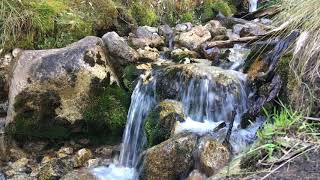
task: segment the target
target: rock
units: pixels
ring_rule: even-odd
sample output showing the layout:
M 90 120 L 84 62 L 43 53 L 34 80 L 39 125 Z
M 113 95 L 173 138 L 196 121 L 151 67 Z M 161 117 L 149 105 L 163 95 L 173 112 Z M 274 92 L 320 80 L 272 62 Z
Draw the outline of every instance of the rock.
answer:
M 223 27 L 221 23 L 220 22 L 215 20 L 212 20 L 208 22 L 205 26 L 206 29 L 210 31 L 212 37 L 221 36 L 225 36 L 227 32 L 227 28 Z
M 107 32 L 102 38 L 107 48 L 112 55 L 118 57 L 121 64 L 126 64 L 134 62 L 137 60 L 138 60 L 139 55 L 138 54 L 134 49 L 130 47 L 126 41 L 115 32 Z
M 119 152 L 119 146 L 113 146 L 108 145 L 100 147 L 95 150 L 95 153 L 107 158 L 111 158 L 114 152 L 115 153 Z
M 198 170 L 193 170 L 189 175 L 187 179 L 185 180 L 205 180 L 208 178 Z
M 177 24 L 175 28 L 175 30 L 179 32 L 183 32 L 191 30 L 193 26 L 192 23 L 188 22 L 188 23 Z
M 91 150 L 84 148 L 82 149 L 80 149 L 76 154 L 74 157 L 74 161 L 75 161 L 74 167 L 80 167 L 84 166 L 87 161 L 92 158 L 93 155 L 92 154 Z
M 163 25 L 159 26 L 158 30 L 158 34 L 161 36 L 164 36 L 166 41 L 166 45 L 170 48 L 174 47 L 173 46 L 174 34 L 173 30 L 170 26 L 166 24 L 167 25 Z
M 63 180 L 95 180 L 98 179 L 93 176 L 95 175 L 92 175 L 89 171 L 85 170 L 77 170 L 73 171 L 67 174 L 60 179 Z
M 149 26 L 145 26 L 141 27 L 138 27 L 136 31 L 135 35 L 131 36 L 130 38 L 133 45 L 138 48 L 144 48 L 145 46 L 156 47 L 160 47 L 164 45 L 164 38 L 163 38 L 157 34 L 158 30 L 157 28 L 147 27 Z
M 143 49 L 139 49 L 137 50 L 140 56 L 140 61 L 154 62 L 158 60 L 160 58 L 160 54 L 158 50 L 155 48 L 151 48 L 148 46 Z
M 164 141 L 170 138 L 170 136 L 174 134 L 174 126 L 176 122 L 176 121 L 183 122 L 185 118 L 183 112 L 182 104 L 179 102 L 171 100 L 166 100 L 161 102 L 160 102 L 158 106 L 149 113 L 145 119 L 144 128 L 146 135 L 149 148 L 150 147 L 159 144 Z
M 160 144 L 149 149 L 145 152 L 143 164 L 142 168 L 141 179 L 145 179 L 152 180 L 157 179 L 174 180 L 187 175 L 194 164 L 193 156 L 193 152 L 196 147 L 197 140 L 197 136 L 193 135 L 181 135 L 170 139 Z
M 15 160 L 27 158 L 28 154 L 23 150 L 17 147 L 15 148 L 11 148 L 9 149 L 10 157 L 14 159 Z
M 26 168 L 24 167 L 28 164 L 29 160 L 30 159 L 25 158 L 21 158 L 23 159 L 20 159 L 17 161 L 10 165 L 12 169 L 17 170 L 15 171 L 19 171 L 19 169 Z
M 206 137 L 201 140 L 203 144 L 203 146 L 201 150 L 199 159 L 200 161 L 200 167 L 203 172 L 205 172 L 208 177 L 209 177 L 215 174 L 218 170 L 222 168 L 228 163 L 230 156 L 230 154 L 227 148 L 215 140 L 208 137 Z
M 221 52 L 220 48 L 214 47 L 212 48 L 208 48 L 210 49 L 203 48 L 203 53 L 205 58 L 214 61 L 212 62 L 216 61 L 219 61 L 219 59 Z
M 193 83 L 201 83 L 201 79 L 210 79 L 215 85 L 215 87 L 225 91 L 225 89 L 230 89 L 229 93 L 236 96 L 240 95 L 242 89 L 239 80 L 238 74 L 233 74 L 226 71 L 220 68 L 212 66 L 206 65 L 205 66 L 194 64 L 181 64 L 168 66 L 166 68 L 162 69 L 158 76 L 156 84 L 156 91 L 157 95 L 161 100 L 168 99 L 176 99 L 179 93 L 189 87 L 184 87 L 188 84 L 184 83 L 193 80 Z M 217 104 L 222 101 L 216 98 Z M 220 94 L 222 98 L 226 95 Z
M 41 165 L 43 165 L 51 161 L 57 159 L 49 155 L 47 155 L 43 157 L 41 161 Z
M 102 160 L 98 158 L 94 159 L 89 159 L 86 163 L 85 167 L 90 168 L 99 167 L 97 166 L 101 165 Z
M 118 82 L 116 75 L 112 70 L 113 68 L 101 38 L 89 36 L 64 48 L 47 50 L 30 50 L 21 52 L 16 61 L 12 76 L 10 90 L 6 132 L 10 133 L 18 133 L 21 135 L 30 135 L 34 134 L 33 129 L 37 129 L 36 136 L 51 137 L 57 136 L 59 138 L 67 135 L 71 128 L 71 124 L 83 119 L 83 112 L 88 106 L 90 94 L 95 91 L 97 87 L 108 84 L 112 82 Z M 21 125 L 18 128 L 16 122 Z
M 57 157 L 59 158 L 63 158 L 69 156 L 73 154 L 73 148 L 69 147 L 64 147 L 60 148 L 60 149 L 57 153 Z
M 38 175 L 39 180 L 46 180 L 59 179 L 69 172 L 73 170 L 73 163 L 70 161 L 66 159 L 53 159 L 53 160 L 47 163 L 40 167 L 39 172 L 39 177 Z
M 188 50 L 187 48 L 183 48 L 179 49 L 176 49 L 171 52 L 171 58 L 175 60 L 175 61 L 179 61 L 185 58 L 198 58 L 199 56 L 199 54 L 197 52 Z
M 178 40 L 178 43 L 183 46 L 186 47 L 191 50 L 198 50 L 200 47 L 200 45 L 210 39 L 211 39 L 211 35 L 209 31 L 203 26 L 196 26 L 189 31 L 187 32 L 181 33 Z
M 263 35 L 267 33 L 267 31 L 257 24 L 251 23 L 247 23 L 245 24 L 238 24 L 234 25 L 233 30 L 233 32 L 241 37 L 252 36 L 256 36 Z

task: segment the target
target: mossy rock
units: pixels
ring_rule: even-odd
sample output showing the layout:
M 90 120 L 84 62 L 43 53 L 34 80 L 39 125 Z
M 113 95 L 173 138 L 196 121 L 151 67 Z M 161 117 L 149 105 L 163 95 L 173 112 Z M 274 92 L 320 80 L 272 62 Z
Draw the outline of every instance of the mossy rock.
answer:
M 184 116 L 182 106 L 180 102 L 169 100 L 165 100 L 160 103 L 156 108 L 149 113 L 145 120 L 144 127 L 148 143 L 148 147 L 151 147 L 160 143 L 170 138 L 170 137 L 173 133 L 175 124 L 177 121 L 182 122 L 183 122 L 185 117 Z
M 200 13 L 201 15 L 201 20 L 204 22 L 206 22 L 213 19 L 219 12 L 223 14 L 225 16 L 232 16 L 235 12 L 235 7 L 229 2 L 225 0 L 205 0 L 203 3 Z
M 140 74 L 143 72 L 139 71 L 135 65 L 129 65 L 125 67 L 123 73 L 123 83 L 125 87 L 126 88 L 130 91 L 128 92 L 133 92 L 134 89 Z
M 16 102 L 14 106 L 16 113 L 16 115 L 13 121 L 7 125 L 5 130 L 7 134 L 14 136 L 17 140 L 25 140 L 29 138 L 35 138 L 58 139 L 67 139 L 70 135 L 70 131 L 67 126 L 70 126 L 69 122 L 62 120 L 58 120 L 54 109 L 60 107 L 60 98 L 56 92 L 52 91 L 46 91 L 42 92 L 38 91 L 27 91 L 27 90 L 20 93 L 15 99 Z

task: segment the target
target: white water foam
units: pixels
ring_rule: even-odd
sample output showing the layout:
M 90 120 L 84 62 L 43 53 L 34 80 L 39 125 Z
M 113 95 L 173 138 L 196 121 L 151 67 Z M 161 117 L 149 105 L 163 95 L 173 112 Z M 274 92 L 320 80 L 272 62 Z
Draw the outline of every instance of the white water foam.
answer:
M 202 122 L 192 120 L 189 116 L 184 122 L 177 122 L 177 125 L 175 130 L 175 134 L 176 134 L 187 131 L 190 132 L 196 133 L 200 135 L 202 135 L 206 134 L 210 132 L 214 129 L 219 125 L 223 122 L 222 121 L 218 122 L 216 122 L 205 120 Z
M 123 167 L 121 166 L 117 166 L 114 164 L 109 165 L 111 166 L 105 167 L 106 166 L 96 168 L 91 171 L 92 174 L 99 180 L 133 180 L 137 179 L 137 174 L 134 168 Z

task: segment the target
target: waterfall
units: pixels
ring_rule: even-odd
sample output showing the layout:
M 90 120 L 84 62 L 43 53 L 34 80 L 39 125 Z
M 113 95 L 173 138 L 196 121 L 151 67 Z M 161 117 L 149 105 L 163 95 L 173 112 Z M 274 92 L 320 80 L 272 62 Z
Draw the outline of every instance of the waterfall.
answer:
M 149 82 L 145 82 L 142 78 L 138 83 L 132 95 L 132 99 L 131 104 L 128 115 L 127 123 L 123 137 L 123 142 L 122 147 L 120 153 L 120 165 L 127 167 L 135 167 L 138 161 L 138 157 L 144 144 L 146 140 L 143 134 L 142 125 L 143 127 L 143 121 L 147 114 L 156 103 L 155 96 L 155 80 L 150 80 Z
M 187 117 L 185 122 L 178 123 L 174 132 L 190 131 L 197 134 L 210 134 L 218 139 L 225 136 L 229 126 L 233 123 L 233 133 L 230 138 L 230 142 L 233 148 L 237 151 L 244 145 L 253 139 L 259 124 L 253 124 L 247 129 L 240 129 L 240 121 L 241 115 L 247 110 L 248 94 L 246 86 L 246 77 L 243 73 L 232 70 L 225 70 L 221 68 L 206 65 L 196 64 L 189 64 L 187 65 L 174 65 L 155 71 L 151 74 L 147 75 L 140 79 L 133 93 L 126 126 L 123 138 L 119 161 L 107 167 L 99 167 L 92 170 L 92 172 L 98 179 L 121 180 L 128 180 L 137 179 L 137 174 L 135 170 L 139 162 L 146 140 L 143 130 L 143 126 L 144 120 L 147 115 L 157 104 L 157 99 L 163 98 L 176 100 L 182 103 L 185 116 Z M 158 90 L 162 87 L 165 91 L 173 92 L 172 96 L 166 97 L 160 97 Z M 217 132 L 212 132 L 220 123 L 225 123 L 226 127 L 221 129 Z
M 253 12 L 257 11 L 258 4 L 258 0 L 249 0 L 249 12 Z

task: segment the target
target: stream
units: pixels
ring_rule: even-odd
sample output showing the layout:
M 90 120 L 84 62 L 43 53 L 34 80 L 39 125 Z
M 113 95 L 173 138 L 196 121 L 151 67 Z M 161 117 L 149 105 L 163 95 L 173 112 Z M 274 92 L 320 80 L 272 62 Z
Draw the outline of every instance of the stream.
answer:
M 231 53 L 230 59 L 232 64 L 227 70 L 220 67 L 208 66 L 209 61 L 203 60 L 193 64 L 170 66 L 159 70 L 153 71 L 148 74 L 142 76 L 133 93 L 125 131 L 123 137 L 123 141 L 119 159 L 116 159 L 114 164 L 107 167 L 99 167 L 92 170 L 93 174 L 100 179 L 119 180 L 129 180 L 138 178 L 138 174 L 136 170 L 140 156 L 143 151 L 146 140 L 143 130 L 143 125 L 145 118 L 152 108 L 155 107 L 159 99 L 156 95 L 157 86 L 162 86 L 162 83 L 172 83 L 170 87 L 175 86 L 177 94 L 172 99 L 181 102 L 183 106 L 183 111 L 187 118 L 184 122 L 178 124 L 175 130 L 175 134 L 186 132 L 190 132 L 200 135 L 208 134 L 220 141 L 225 137 L 229 127 L 233 127 L 230 139 L 230 143 L 234 152 L 238 153 L 245 147 L 255 139 L 255 133 L 262 123 L 262 121 L 257 121 L 246 129 L 240 129 L 240 119 L 242 114 L 247 110 L 249 90 L 247 88 L 246 79 L 246 75 L 239 71 L 232 70 L 240 68 L 249 51 L 240 45 L 235 45 L 235 47 L 230 49 Z M 173 68 L 181 68 L 179 72 L 171 79 L 166 78 Z M 223 123 L 227 125 L 218 131 L 212 131 Z M 190 71 L 191 75 L 184 71 Z M 233 117 L 235 121 L 230 121 Z

